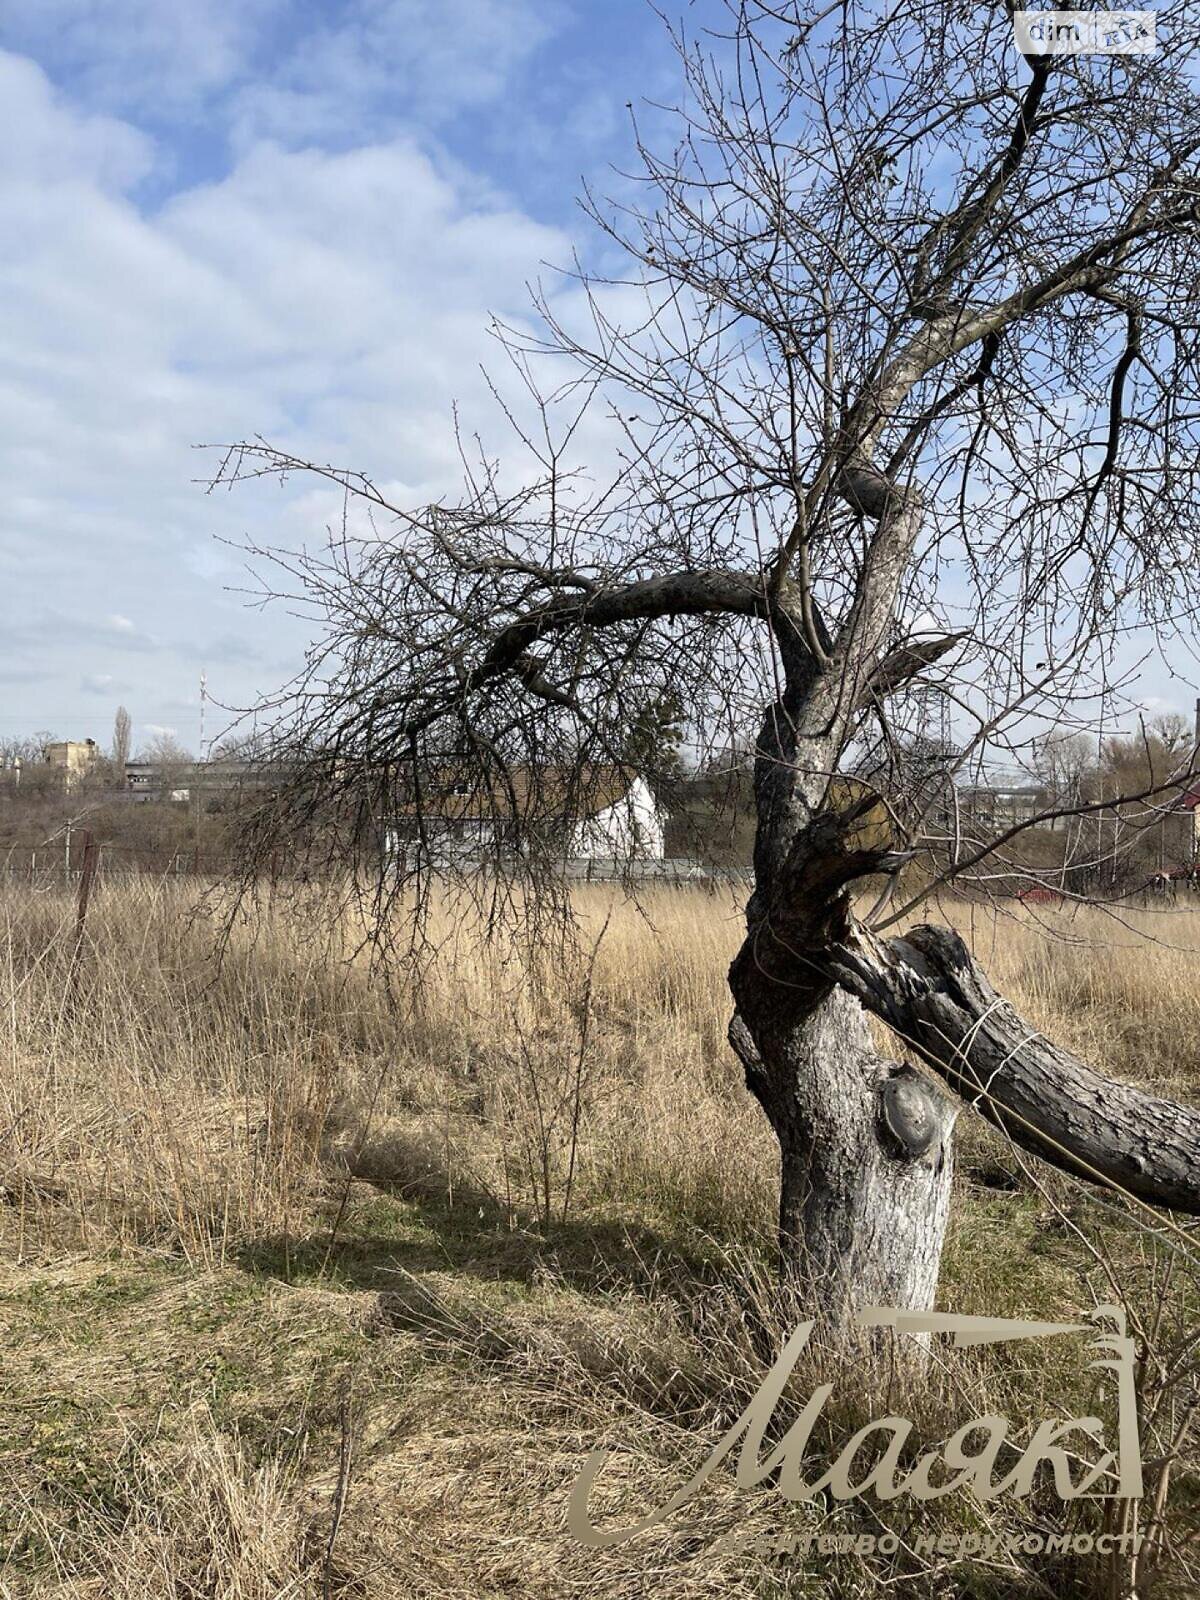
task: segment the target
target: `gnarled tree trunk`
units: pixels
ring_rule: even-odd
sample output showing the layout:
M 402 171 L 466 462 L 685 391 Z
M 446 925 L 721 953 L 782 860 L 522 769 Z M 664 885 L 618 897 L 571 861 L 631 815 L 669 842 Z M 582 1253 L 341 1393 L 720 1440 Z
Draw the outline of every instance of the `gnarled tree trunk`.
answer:
M 746 1068 L 747 1082 L 772 1123 L 781 1151 L 779 1238 L 785 1269 L 802 1281 L 825 1317 L 839 1323 L 864 1303 L 920 1309 L 933 1307 L 949 1206 L 952 1164 L 951 1137 L 957 1106 L 912 1067 L 884 1058 L 875 1046 L 866 1014 L 853 997 L 832 988 L 801 1021 L 773 1011 L 768 996 L 755 996 L 743 970 L 743 1005 L 730 1027 L 730 1040 Z M 744 1018 L 747 1010 L 754 1018 L 754 1034 Z
M 747 937 L 729 973 L 737 1010 L 729 1034 L 752 1090 L 772 1124 L 780 1146 L 779 1243 L 784 1269 L 818 1301 L 828 1326 L 845 1329 L 854 1310 L 872 1303 L 926 1310 L 933 1305 L 948 1214 L 952 1165 L 951 1140 L 957 1104 L 922 1073 L 881 1053 L 860 1000 L 837 986 L 827 966 L 827 952 L 849 937 L 852 924 L 848 884 L 887 860 L 856 837 L 854 807 L 841 816 L 830 809 L 827 777 L 840 753 L 845 678 L 814 673 L 810 657 L 794 647 L 798 631 L 783 617 L 776 631 L 790 682 L 763 722 L 756 764 L 756 887 L 747 910 Z
M 772 1123 L 781 1151 L 780 1249 L 785 1269 L 810 1292 L 834 1332 L 850 1330 L 852 1312 L 872 1303 L 922 1310 L 933 1306 L 949 1203 L 952 1129 L 958 1107 L 966 1102 L 1016 1143 L 1061 1169 L 1130 1196 L 1200 1215 L 1200 1111 L 1103 1077 L 1046 1039 L 993 990 L 960 938 L 949 930 L 925 926 L 883 941 L 855 922 L 846 886 L 872 869 L 890 865 L 885 852 L 852 848 L 843 817 L 824 810 L 794 832 L 768 888 L 761 879 L 748 911 L 748 935 L 729 973 L 737 1011 L 729 1032 L 750 1087 Z M 872 1039 L 871 1016 L 888 1026 L 928 1072 L 887 1059 Z M 952 1099 L 936 1085 L 935 1073 L 955 1092 Z

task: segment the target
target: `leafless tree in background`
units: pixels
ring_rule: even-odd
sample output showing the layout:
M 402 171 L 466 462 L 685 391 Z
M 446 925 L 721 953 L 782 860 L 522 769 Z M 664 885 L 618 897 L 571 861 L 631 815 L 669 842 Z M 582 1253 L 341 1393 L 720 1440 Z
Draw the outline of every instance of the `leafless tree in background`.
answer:
M 132 721 L 129 713 L 124 706 L 119 706 L 115 714 L 112 739 L 111 754 L 115 777 L 118 785 L 124 787 L 126 768 L 132 752 Z
M 0 740 L 0 761 L 7 767 L 16 762 L 26 764 L 43 760 L 46 746 L 54 741 L 52 735 L 47 733 L 36 733 L 28 736 L 19 735 L 6 737 Z
M 192 755 L 172 731 L 161 730 L 152 736 L 138 751 L 138 760 L 153 763 L 156 770 L 156 786 L 161 794 L 169 794 L 186 786 L 188 782 L 188 773 L 193 761 Z
M 1153 1204 L 1200 1213 L 1200 1114 L 1099 1076 L 1023 1022 L 948 927 L 908 923 L 935 887 L 987 879 L 1028 822 L 985 829 L 904 803 L 902 754 L 933 704 L 954 735 L 947 780 L 999 759 L 1032 761 L 1046 740 L 1111 724 L 1147 650 L 1187 646 L 1196 603 L 1200 106 L 1188 76 L 1200 39 L 1195 6 L 1173 9 L 1169 40 L 1145 57 L 1020 57 L 1004 7 L 917 0 L 904 8 L 731 0 L 716 32 L 677 42 L 687 85 L 666 151 L 637 136 L 640 178 L 619 204 L 588 200 L 616 269 L 539 300 L 540 332 L 500 329 L 515 372 L 511 459 L 470 452 L 463 498 L 415 510 L 392 506 L 370 480 L 255 443 L 229 451 L 221 480 L 305 470 L 332 480 L 377 523 L 366 538 L 344 529 L 321 555 L 278 556 L 322 633 L 275 726 L 292 776 L 248 837 L 251 869 L 291 849 L 341 860 L 398 811 L 416 827 L 466 791 L 497 823 L 496 871 L 469 882 L 526 915 L 564 893 L 536 848 L 512 849 L 524 821 L 585 810 L 595 774 L 634 765 L 654 778 L 654 741 L 628 734 L 668 694 L 687 706 L 692 743 L 717 747 L 754 723 L 756 836 L 745 940 L 730 972 L 733 1046 L 781 1144 L 781 1238 L 786 1259 L 824 1283 L 825 1305 L 932 1303 L 949 1201 L 951 1125 L 963 1101 L 1045 1161 Z M 456 876 L 431 834 L 399 869 L 374 878 L 379 916 L 421 910 L 421 885 Z M 917 852 L 929 868 L 919 894 L 854 898 L 864 879 L 892 875 Z M 879 1053 L 870 1018 L 885 1021 L 910 1059 L 904 1065 Z M 848 772 L 870 772 L 870 793 L 854 800 Z M 1196 765 L 1189 746 L 1170 778 L 1182 782 Z

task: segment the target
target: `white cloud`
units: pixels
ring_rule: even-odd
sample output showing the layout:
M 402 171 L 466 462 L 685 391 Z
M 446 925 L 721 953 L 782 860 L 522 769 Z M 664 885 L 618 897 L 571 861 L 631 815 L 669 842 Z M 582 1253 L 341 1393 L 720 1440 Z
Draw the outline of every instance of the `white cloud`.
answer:
M 274 483 L 207 498 L 195 481 L 218 464 L 191 447 L 261 433 L 299 453 L 371 471 L 408 504 L 454 490 L 460 476 L 450 408 L 457 398 L 470 422 L 495 415 L 477 369 L 496 354 L 485 333 L 487 312 L 520 313 L 541 260 L 569 258 L 569 241 L 509 206 L 476 177 L 432 159 L 409 137 L 334 154 L 258 142 L 221 181 L 197 185 L 147 214 L 126 193 L 149 149 L 134 129 L 69 107 L 32 65 L 0 54 L 0 83 L 19 92 L 25 121 L 21 165 L 0 172 L 0 292 L 7 310 L 0 336 L 0 468 L 7 494 L 0 543 L 14 614 L 33 621 L 0 639 L 0 667 L 41 671 L 42 693 L 21 700 L 32 722 L 55 721 L 86 675 L 96 694 L 105 677 L 123 683 L 134 651 L 155 664 L 129 701 L 138 720 L 186 692 L 205 665 L 214 697 L 236 704 L 277 685 L 303 639 L 301 624 L 251 610 L 223 587 L 241 583 L 238 558 L 211 535 L 290 543 L 316 539 L 341 510 L 337 496 L 300 483 L 283 492 Z
M 360 143 L 383 127 L 419 120 L 432 126 L 501 95 L 516 69 L 555 29 L 564 15 L 561 0 L 350 0 L 336 12 L 336 21 L 302 32 L 289 49 L 282 50 L 271 70 L 238 90 L 231 107 L 231 129 L 236 146 L 245 147 L 266 138 L 288 145 Z
M 8 0 L 3 13 L 3 37 L 9 46 L 36 55 L 50 52 L 89 102 L 125 112 L 147 107 L 176 116 L 193 111 L 205 98 L 231 85 L 245 70 L 249 58 L 266 25 L 282 10 L 282 0 Z
M 90 107 L 153 120 L 160 125 L 219 122 L 240 149 L 267 138 L 289 145 L 324 144 L 344 148 L 416 119 L 431 125 L 501 96 L 515 70 L 566 18 L 565 0 L 344 0 L 317 10 L 297 0 L 8 0 L 0 13 L 0 42 L 11 49 L 53 61 L 55 72 Z
M 128 685 L 118 685 L 115 675 L 107 673 L 85 674 L 81 682 L 81 691 L 87 694 L 107 696 L 114 692 L 128 687 Z
M 0 97 L 5 119 L 5 181 L 8 186 L 29 186 L 32 190 L 46 184 L 59 184 L 73 193 L 92 183 L 103 189 L 126 190 L 148 174 L 154 162 L 154 143 L 138 129 L 108 116 L 71 110 L 35 62 L 0 50 Z

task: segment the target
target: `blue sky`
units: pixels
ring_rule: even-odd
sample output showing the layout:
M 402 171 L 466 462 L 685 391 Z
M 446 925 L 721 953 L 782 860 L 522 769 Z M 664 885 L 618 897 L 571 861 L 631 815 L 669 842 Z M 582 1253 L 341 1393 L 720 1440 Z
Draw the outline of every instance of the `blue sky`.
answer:
M 139 740 L 165 728 L 197 747 L 201 670 L 215 701 L 242 708 L 290 677 L 309 632 L 283 609 L 249 608 L 238 542 L 317 543 L 342 509 L 337 495 L 309 483 L 204 493 L 218 459 L 194 448 L 260 434 L 298 454 L 368 471 L 397 501 L 420 504 L 453 491 L 459 479 L 451 408 L 492 442 L 504 434 L 479 368 L 498 359 L 487 316 L 522 317 L 530 280 L 599 246 L 575 202 L 582 181 L 620 191 L 612 165 L 630 164 L 629 101 L 652 128 L 651 101 L 675 98 L 678 66 L 660 20 L 639 0 L 0 0 L 0 95 L 7 146 L 0 172 L 0 479 L 5 489 L 0 528 L 0 737 L 42 730 L 107 742 L 118 702 L 130 708 Z M 1152 655 L 1140 683 L 1146 709 L 1190 708 L 1192 692 Z M 695 29 L 702 9 L 680 0 L 678 10 Z M 574 290 L 550 277 L 561 311 Z
M 486 332 L 487 314 L 521 315 L 528 282 L 591 237 L 574 201 L 583 177 L 611 188 L 610 164 L 628 154 L 628 101 L 673 94 L 675 62 L 659 21 L 639 0 L 7 0 L 0 7 L 0 86 L 9 146 L 0 180 L 0 460 L 4 627 L 0 639 L 0 737 L 40 729 L 107 742 L 116 704 L 129 706 L 138 739 L 166 727 L 195 747 L 201 669 L 216 699 L 242 706 L 289 674 L 305 632 L 284 613 L 246 609 L 239 556 L 221 540 L 317 541 L 337 505 L 317 488 L 209 494 L 195 480 L 216 465 L 192 447 L 261 433 L 280 445 L 370 471 L 399 495 L 420 502 L 454 487 L 453 404 L 486 424 L 493 414 L 477 369 L 495 354 Z

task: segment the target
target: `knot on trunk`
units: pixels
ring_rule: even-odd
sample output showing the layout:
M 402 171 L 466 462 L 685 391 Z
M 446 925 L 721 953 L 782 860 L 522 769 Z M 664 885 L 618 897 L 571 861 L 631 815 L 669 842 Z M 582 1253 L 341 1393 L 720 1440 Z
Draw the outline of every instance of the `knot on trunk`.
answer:
M 860 457 L 844 465 L 838 480 L 838 490 L 852 509 L 875 520 L 882 519 L 887 513 L 906 508 L 919 509 L 922 497 L 913 486 L 896 484 L 874 463 Z
M 975 964 L 965 942 L 957 932 L 950 928 L 924 924 L 910 929 L 894 943 L 898 946 L 904 945 L 906 952 L 916 951 L 922 959 L 921 963 L 911 963 L 917 971 L 924 965 L 924 973 L 931 981 L 937 978 L 959 981 L 973 973 Z
M 919 1072 L 907 1065 L 896 1065 L 879 1084 L 877 1125 L 882 1149 L 899 1159 L 916 1160 L 930 1153 L 936 1145 L 939 1158 L 945 1110 L 935 1093 Z

